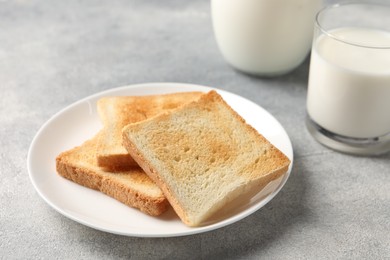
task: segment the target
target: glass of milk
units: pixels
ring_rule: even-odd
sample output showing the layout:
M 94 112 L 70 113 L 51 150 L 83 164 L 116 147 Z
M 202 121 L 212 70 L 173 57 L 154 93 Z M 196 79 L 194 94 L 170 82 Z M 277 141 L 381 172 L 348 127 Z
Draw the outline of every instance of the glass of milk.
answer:
M 307 98 L 307 126 L 311 134 L 321 143 L 329 147 L 342 152 L 361 155 L 377 155 L 390 151 L 390 5 L 359 3 L 349 3 L 327 7 L 320 11 L 317 15 L 312 49 Z
M 286 73 L 292 70 L 302 63 L 306 57 L 311 47 L 315 17 L 322 5 L 322 0 L 211 0 L 211 8 L 213 27 L 217 44 L 223 56 L 228 63 L 238 70 L 251 74 L 263 76 L 274 76 Z

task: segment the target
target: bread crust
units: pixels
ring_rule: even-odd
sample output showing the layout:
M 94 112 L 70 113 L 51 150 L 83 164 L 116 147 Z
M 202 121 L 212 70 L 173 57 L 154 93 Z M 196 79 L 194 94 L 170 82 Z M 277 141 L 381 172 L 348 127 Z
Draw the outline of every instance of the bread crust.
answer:
M 138 166 L 125 171 L 109 172 L 100 167 L 90 159 L 96 145 L 97 136 L 91 140 L 86 141 L 83 145 L 64 152 L 57 156 L 56 161 L 56 169 L 58 174 L 65 178 L 85 187 L 99 191 L 119 201 L 132 208 L 136 208 L 145 213 L 154 216 L 162 215 L 169 207 L 169 203 L 163 194 L 155 195 L 150 193 L 148 189 L 141 191 L 133 188 L 121 179 L 119 175 L 128 176 L 132 175 L 140 177 L 131 179 L 131 181 L 144 185 L 145 183 L 154 189 L 159 189 L 146 175 Z
M 115 172 L 125 171 L 134 167 L 138 166 L 137 162 L 130 156 L 131 155 L 127 153 L 125 154 L 121 154 L 97 155 L 97 165 L 101 167 L 108 171 Z

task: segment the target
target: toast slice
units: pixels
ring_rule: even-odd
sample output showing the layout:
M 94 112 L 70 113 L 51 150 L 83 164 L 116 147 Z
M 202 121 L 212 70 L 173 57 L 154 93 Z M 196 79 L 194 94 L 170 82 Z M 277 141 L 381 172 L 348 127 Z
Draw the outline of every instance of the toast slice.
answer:
M 105 97 L 98 100 L 97 107 L 99 115 L 103 123 L 104 128 L 98 140 L 97 152 L 96 153 L 98 165 L 114 171 L 128 168 L 137 164 L 122 145 L 122 128 L 127 124 L 141 121 L 154 116 L 162 112 L 170 110 L 200 97 L 201 92 L 183 92 L 177 93 L 160 95 L 144 96 L 132 96 L 110 97 Z
M 268 183 L 284 174 L 288 169 L 290 161 L 286 156 L 249 125 L 227 104 L 217 92 L 212 91 L 205 94 L 198 100 L 185 105 L 168 113 L 161 114 L 148 120 L 128 125 L 123 130 L 124 145 L 134 159 L 155 182 L 159 186 L 182 221 L 189 226 L 199 226 L 220 209 L 233 200 L 238 200 L 258 192 Z
M 81 185 L 104 193 L 133 208 L 137 208 L 143 212 L 153 216 L 159 215 L 168 209 L 169 204 L 162 192 L 154 182 L 146 175 L 142 169 L 138 167 L 125 171 L 116 172 L 114 173 L 106 171 L 97 165 L 95 154 L 97 143 L 98 135 L 79 146 L 60 154 L 56 159 L 56 168 L 58 173 L 65 178 Z

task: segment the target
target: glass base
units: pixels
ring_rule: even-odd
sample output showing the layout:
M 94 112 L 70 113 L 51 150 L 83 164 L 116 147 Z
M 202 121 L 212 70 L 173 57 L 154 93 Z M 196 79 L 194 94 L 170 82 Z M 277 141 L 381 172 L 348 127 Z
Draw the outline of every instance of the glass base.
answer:
M 345 153 L 357 155 L 370 156 L 381 155 L 390 152 L 390 133 L 386 135 L 378 137 L 372 138 L 353 138 L 339 135 L 331 132 L 323 128 L 316 123 L 308 116 L 306 118 L 306 125 L 309 132 L 318 142 L 332 149 Z

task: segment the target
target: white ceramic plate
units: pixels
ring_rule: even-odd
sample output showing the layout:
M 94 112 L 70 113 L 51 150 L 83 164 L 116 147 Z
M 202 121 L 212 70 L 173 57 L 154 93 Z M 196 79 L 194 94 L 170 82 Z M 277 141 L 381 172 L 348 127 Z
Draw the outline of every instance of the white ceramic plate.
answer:
M 159 217 L 151 217 L 125 205 L 99 192 L 86 188 L 67 180 L 56 174 L 55 163 L 56 156 L 61 152 L 77 146 L 97 133 L 101 126 L 96 109 L 96 103 L 98 99 L 104 96 L 135 95 L 145 95 L 187 91 L 207 91 L 213 88 L 196 85 L 173 83 L 149 83 L 122 87 L 109 90 L 90 96 L 75 103 L 62 110 L 45 123 L 38 132 L 33 140 L 28 153 L 28 169 L 32 183 L 40 195 L 49 205 L 62 214 L 80 223 L 99 230 L 122 235 L 144 237 L 164 237 L 188 235 L 213 230 L 233 223 L 240 220 L 258 210 L 271 200 L 281 189 L 290 175 L 292 163 L 287 173 L 264 188 L 255 196 L 246 203 L 228 210 L 215 222 L 205 226 L 194 228 L 186 227 L 171 209 Z M 282 151 L 293 161 L 293 152 L 290 140 L 284 129 L 274 117 L 258 105 L 240 96 L 224 91 L 216 89 L 231 106 L 250 124 Z

